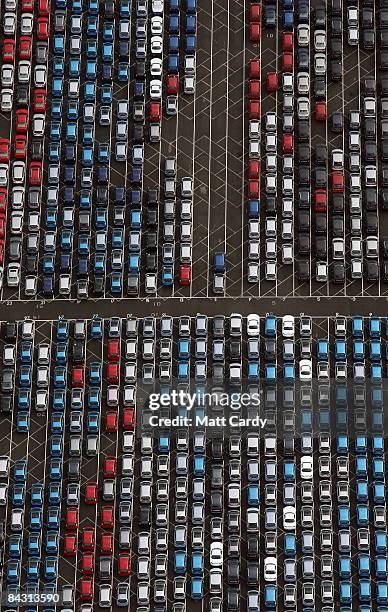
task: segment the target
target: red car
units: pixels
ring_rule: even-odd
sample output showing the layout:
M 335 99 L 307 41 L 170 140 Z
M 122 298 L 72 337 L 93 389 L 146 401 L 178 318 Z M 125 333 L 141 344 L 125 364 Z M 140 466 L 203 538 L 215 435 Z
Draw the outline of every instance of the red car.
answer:
M 19 55 L 20 59 L 31 59 L 32 53 L 32 40 L 30 36 L 22 36 L 20 37 L 19 48 Z
M 0 264 L 3 264 L 4 262 L 4 254 L 5 248 L 4 241 L 2 240 L 0 240 Z
M 34 8 L 34 0 L 21 0 L 21 11 L 24 12 L 28 12 L 32 13 Z
M 97 482 L 91 482 L 86 484 L 85 489 L 85 503 L 88 504 L 97 504 L 98 488 Z
M 7 206 L 7 198 L 8 192 L 7 194 L 7 189 L 3 187 L 1 187 L 0 190 L 0 213 L 5 213 Z
M 260 118 L 261 112 L 260 105 L 260 101 L 252 101 L 252 99 L 249 103 L 248 112 L 248 116 L 250 120 L 259 120 Z
M 282 145 L 283 153 L 293 153 L 294 147 L 293 135 L 291 134 L 283 134 L 283 140 Z
M 64 555 L 67 556 L 74 556 L 76 555 L 77 543 L 77 538 L 75 534 L 65 534 L 64 539 Z
M 179 76 L 177 75 L 167 75 L 166 84 L 166 93 L 169 95 L 178 95 L 179 91 Z
M 316 189 L 315 192 L 315 204 L 314 208 L 316 212 L 326 212 L 327 210 L 327 193 L 325 189 Z
M 120 351 L 120 343 L 118 339 L 110 339 L 107 346 L 108 358 L 109 361 L 119 361 Z
M 83 551 L 92 551 L 94 550 L 95 542 L 95 530 L 92 528 L 84 528 L 82 532 L 81 545 Z
M 103 473 L 104 474 L 104 478 L 115 478 L 117 474 L 117 459 L 114 457 L 106 457 L 104 462 Z
M 65 523 L 66 530 L 70 531 L 74 531 L 78 529 L 78 510 L 72 509 L 71 511 L 69 508 L 66 512 Z
M 149 118 L 151 122 L 160 122 L 161 120 L 161 104 L 158 102 L 151 102 L 149 106 Z
M 38 185 L 39 186 L 41 184 L 42 180 L 42 165 L 41 161 L 34 161 L 30 163 L 29 170 L 29 184 L 34 186 Z
M 260 178 L 260 162 L 257 160 L 250 160 L 248 166 L 248 179 L 254 179 L 259 180 Z
M 278 76 L 277 72 L 269 72 L 266 77 L 266 88 L 268 92 L 276 92 L 278 88 Z
M 81 578 L 80 583 L 80 599 L 83 601 L 89 601 L 87 602 L 93 601 L 93 580 L 92 580 L 88 578 Z
M 44 113 L 46 109 L 47 95 L 47 94 L 46 90 L 42 89 L 35 89 L 34 92 L 33 104 L 34 112 L 37 113 Z
M 88 575 L 93 575 L 94 571 L 94 554 L 90 553 L 85 553 L 87 554 L 83 554 L 81 562 L 81 570 L 83 574 Z
M 182 286 L 187 286 L 191 284 L 191 266 L 189 265 L 182 265 L 180 266 L 179 277 L 179 284 Z
M 48 17 L 50 12 L 50 1 L 48 0 L 38 0 L 38 15 L 40 16 L 44 16 Z
M 127 553 L 121 553 L 118 557 L 118 576 L 122 577 L 126 577 L 130 576 L 131 572 L 131 555 Z
M 250 22 L 261 22 L 261 4 L 257 3 L 252 3 L 250 6 Z
M 0 163 L 9 162 L 10 158 L 10 140 L 7 138 L 0 138 Z
M 294 36 L 292 32 L 283 32 L 282 35 L 282 50 L 285 51 L 290 51 L 292 52 L 294 48 Z
M 134 426 L 135 416 L 135 412 L 133 408 L 131 408 L 127 407 L 123 409 L 122 418 L 122 426 L 124 430 L 133 430 Z
M 16 132 L 26 134 L 28 130 L 29 114 L 27 109 L 17 109 L 15 115 L 16 113 Z
M 102 533 L 101 537 L 100 546 L 100 551 L 102 554 L 106 554 L 110 555 L 113 554 L 113 535 L 110 533 Z
M 292 72 L 293 70 L 293 53 L 288 52 L 284 52 L 282 56 L 282 71 L 287 72 Z
M 248 85 L 248 96 L 252 101 L 252 99 L 259 100 L 260 98 L 260 81 L 258 80 L 249 80 Z
M 109 411 L 106 414 L 106 426 L 105 428 L 107 433 L 113 433 L 117 432 L 118 428 L 118 417 L 117 412 Z
M 248 183 L 248 198 L 251 199 L 258 199 L 260 196 L 260 182 L 256 180 L 249 180 Z
M 3 214 L 0 217 L 0 237 L 2 240 L 5 236 L 6 228 L 6 220 Z
M 49 36 L 49 19 L 46 17 L 39 17 L 37 21 L 37 36 L 38 40 L 47 41 Z
M 75 367 L 72 371 L 72 387 L 83 387 L 84 385 L 84 372 L 83 368 L 79 367 Z
M 101 523 L 100 521 L 101 528 L 106 529 L 113 529 L 114 525 L 114 510 L 112 506 L 103 506 L 101 512 Z
M 327 109 L 326 102 L 316 102 L 315 107 L 315 119 L 318 121 L 326 121 L 327 119 Z
M 335 193 L 343 193 L 344 191 L 344 176 L 343 172 L 337 171 L 332 173 L 331 179 L 332 183 L 332 192 Z
M 249 63 L 249 78 L 252 79 L 260 79 L 260 60 L 258 59 L 251 59 Z
M 107 379 L 109 383 L 114 384 L 119 382 L 119 364 L 116 362 L 112 363 L 109 363 L 107 369 Z
M 259 23 L 251 23 L 249 28 L 250 32 L 250 41 L 253 42 L 259 42 L 261 37 L 261 24 Z
M 27 139 L 26 135 L 22 135 L 20 134 L 15 136 L 14 151 L 14 157 L 17 159 L 25 159 L 27 154 Z
M 15 41 L 12 39 L 4 39 L 3 43 L 2 52 L 2 61 L 5 63 L 14 63 L 15 55 Z

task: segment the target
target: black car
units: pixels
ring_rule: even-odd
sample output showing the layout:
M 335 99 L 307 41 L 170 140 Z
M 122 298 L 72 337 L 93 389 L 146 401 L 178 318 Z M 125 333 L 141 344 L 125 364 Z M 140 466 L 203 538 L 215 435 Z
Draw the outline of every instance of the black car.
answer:
M 11 395 L 3 395 L 1 396 L 0 405 L 0 412 L 3 414 L 11 414 L 12 412 L 13 403 L 13 399 Z
M 108 188 L 104 186 L 98 186 L 97 189 L 97 205 L 105 207 L 108 203 Z
M 139 291 L 139 276 L 136 274 L 129 274 L 128 277 L 128 282 L 127 291 L 129 295 L 138 295 Z
M 310 163 L 311 155 L 310 148 L 308 145 L 300 144 L 298 146 L 298 155 L 299 163 L 304 164 L 308 164 Z
M 367 188 L 365 191 L 365 206 L 367 211 L 377 211 L 377 192 L 376 190 L 371 188 Z
M 364 121 L 364 130 L 365 138 L 368 140 L 373 140 L 373 142 L 376 138 L 376 122 L 374 118 L 370 117 L 366 117 Z
M 39 42 L 36 46 L 36 63 L 39 64 L 45 64 L 47 63 L 48 55 L 48 43 L 46 42 Z
M 306 281 L 310 279 L 310 266 L 309 261 L 305 260 L 300 260 L 298 261 L 297 262 L 297 276 L 300 281 Z
M 277 352 L 276 341 L 272 339 L 265 339 L 265 348 L 264 352 L 265 356 L 265 359 L 269 361 L 275 361 Z
M 223 466 L 221 465 L 212 465 L 211 470 L 211 487 L 214 488 L 221 488 L 222 490 L 223 484 Z
M 149 188 L 148 191 L 148 204 L 152 204 L 157 205 L 159 200 L 159 195 L 158 188 L 156 187 L 154 188 Z
M 104 277 L 102 276 L 96 275 L 94 279 L 93 288 L 95 294 L 100 295 L 103 293 L 104 289 Z
M 241 345 L 240 341 L 236 340 L 230 342 L 230 356 L 231 360 L 240 360 L 241 358 Z
M 223 504 L 223 499 L 222 492 L 217 490 L 211 490 L 210 493 L 210 504 L 211 512 L 214 513 L 220 513 L 222 512 Z
M 330 126 L 332 131 L 336 133 L 340 133 L 343 132 L 344 124 L 344 120 L 343 113 L 339 111 L 331 114 L 330 121 Z
M 317 167 L 315 170 L 315 183 L 316 187 L 325 188 L 327 187 L 327 176 L 326 169 L 321 168 Z
M 363 147 L 365 160 L 368 163 L 374 164 L 376 163 L 377 155 L 377 148 L 376 143 L 372 142 L 365 142 Z
M 362 28 L 374 28 L 374 12 L 372 8 L 364 7 L 361 12 L 361 24 Z
M 28 87 L 19 85 L 18 86 L 15 90 L 15 91 L 17 98 L 17 106 L 20 107 L 25 107 L 29 105 L 29 91 Z
M 332 38 L 330 41 L 330 53 L 331 59 L 342 59 L 342 41 L 336 38 Z
M 324 100 L 326 97 L 326 82 L 324 78 L 320 77 L 316 77 L 314 80 L 314 95 L 317 100 Z
M 315 216 L 315 230 L 316 234 L 326 234 L 327 232 L 327 217 L 325 213 L 317 213 Z
M 142 505 L 140 506 L 139 517 L 139 525 L 143 527 L 150 527 L 151 525 L 151 510 L 150 506 Z
M 248 562 L 247 565 L 247 581 L 248 585 L 257 585 L 259 581 L 259 564 L 256 562 Z
M 264 26 L 268 28 L 274 28 L 276 27 L 277 17 L 276 9 L 272 6 L 265 5 L 264 8 L 263 12 L 263 16 Z
M 308 121 L 301 120 L 299 121 L 298 122 L 298 138 L 299 142 L 304 142 L 309 141 L 310 137 L 310 129 Z
M 298 171 L 299 177 L 299 184 L 302 185 L 310 185 L 310 170 L 309 166 L 300 166 Z
M 228 589 L 227 594 L 227 611 L 230 612 L 237 612 L 240 610 L 240 606 L 239 597 L 240 599 L 239 591 L 235 589 Z
M 340 284 L 344 283 L 345 279 L 345 267 L 343 262 L 339 261 L 335 261 L 333 264 L 332 270 L 333 282 L 336 283 Z
M 147 252 L 146 255 L 146 271 L 148 272 L 152 272 L 156 271 L 157 265 L 157 260 L 156 253 L 152 252 Z
M 371 29 L 366 29 L 362 31 L 361 39 L 362 45 L 365 50 L 374 50 L 375 48 L 375 32 Z
M 380 69 L 384 71 L 387 71 L 388 69 L 388 53 L 387 51 L 384 51 L 380 52 Z
M 366 274 L 367 280 L 372 281 L 377 281 L 379 277 L 379 273 L 378 262 L 373 260 L 367 260 L 366 263 Z
M 37 273 L 38 267 L 37 255 L 27 255 L 26 260 L 26 269 L 27 273 L 32 274 Z
M 216 460 L 221 460 L 223 457 L 223 442 L 222 438 L 214 438 L 212 441 L 212 458 Z
M 368 77 L 363 80 L 363 88 L 365 96 L 374 96 L 376 93 L 376 82 L 374 78 L 372 77 Z
M 327 253 L 327 240 L 326 236 L 320 235 L 315 237 L 315 249 L 316 255 L 318 259 L 326 259 Z
M 297 61 L 298 69 L 301 71 L 309 71 L 309 66 L 310 62 L 309 55 L 308 51 L 306 49 L 298 48 L 297 51 Z
M 249 536 L 247 539 L 247 554 L 248 558 L 252 558 L 257 559 L 259 554 L 259 547 L 258 538 L 254 536 Z
M 143 61 L 136 61 L 135 66 L 135 74 L 136 78 L 145 78 L 145 62 Z
M 383 268 L 382 272 L 384 280 L 388 281 L 388 260 L 384 260 L 383 263 Z
M 157 236 L 156 232 L 150 232 L 150 231 L 146 233 L 146 247 L 147 249 L 151 249 L 156 248 L 157 244 Z
M 298 214 L 298 226 L 300 231 L 309 232 L 310 230 L 310 213 L 305 211 L 299 211 Z
M 265 206 L 267 214 L 276 213 L 277 210 L 276 199 L 276 198 L 271 196 L 267 196 L 265 202 Z
M 309 23 L 309 19 L 310 11 L 309 2 L 306 0 L 299 0 L 297 10 L 298 18 L 298 22 L 301 23 Z
M 367 212 L 365 221 L 366 229 L 367 234 L 370 234 L 377 235 L 378 229 L 378 219 L 376 214 L 371 212 Z
M 17 326 L 15 322 L 13 321 L 7 321 L 4 326 L 4 336 L 6 341 L 8 342 L 12 341 L 16 339 L 17 330 Z
M 236 559 L 230 558 L 232 559 L 228 559 L 227 565 L 228 583 L 231 584 L 238 584 L 240 579 L 240 565 L 238 560 Z
M 333 194 L 332 199 L 332 208 L 334 213 L 343 213 L 344 209 L 344 198 L 343 194 Z
M 341 18 L 333 17 L 331 20 L 331 26 L 332 36 L 336 38 L 341 38 L 342 36 L 342 20 Z
M 137 124 L 133 126 L 133 139 L 134 143 L 143 143 L 144 141 L 144 126 L 142 125 Z
M 298 250 L 299 254 L 307 254 L 309 253 L 311 248 L 310 243 L 310 235 L 306 233 L 299 233 L 298 238 Z
M 318 144 L 315 148 L 315 161 L 317 165 L 322 166 L 326 166 L 328 156 L 327 149 L 326 145 Z
M 333 237 L 343 237 L 344 235 L 344 224 L 343 217 L 341 217 L 336 215 L 332 217 L 332 231 Z
M 42 160 L 43 156 L 43 141 L 41 140 L 32 140 L 30 149 L 31 153 L 31 158 L 34 160 Z
M 331 79 L 334 81 L 338 81 L 342 80 L 343 69 L 342 60 L 338 59 L 334 59 L 330 60 L 330 71 Z

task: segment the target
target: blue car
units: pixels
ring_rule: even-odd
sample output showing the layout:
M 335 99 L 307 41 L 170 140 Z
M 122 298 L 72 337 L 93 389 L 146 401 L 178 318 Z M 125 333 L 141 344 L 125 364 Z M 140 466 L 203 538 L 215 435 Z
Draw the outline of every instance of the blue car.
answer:
M 203 599 L 204 594 L 204 590 L 203 579 L 200 577 L 195 577 L 193 576 L 191 580 L 191 596 L 193 600 Z
M 190 339 L 179 339 L 178 344 L 178 358 L 181 360 L 186 360 L 190 358 Z
M 43 523 L 42 509 L 38 508 L 31 508 L 30 513 L 29 527 L 31 531 L 41 531 Z
M 32 377 L 32 370 L 30 365 L 24 365 L 26 366 L 21 366 L 19 374 L 19 385 L 23 387 L 31 387 L 32 380 L 31 375 Z
M 9 560 L 7 566 L 7 581 L 10 583 L 19 583 L 20 581 L 20 561 L 16 560 Z
M 318 339 L 317 344 L 317 356 L 318 360 L 328 361 L 329 353 L 329 344 L 327 339 Z
M 43 486 L 41 483 L 34 483 L 31 488 L 31 505 L 35 507 L 42 507 L 44 499 Z
M 93 40 L 87 40 L 86 47 L 86 54 L 88 59 L 96 59 L 97 57 L 98 46 L 97 45 L 97 41 Z
M 368 526 L 369 522 L 369 513 L 368 506 L 364 504 L 357 504 L 356 509 L 356 516 L 357 526 L 360 527 L 364 527 Z
M 375 561 L 376 569 L 376 577 L 379 578 L 387 578 L 388 576 L 388 561 L 387 556 L 377 556 Z
M 39 580 L 40 568 L 40 559 L 39 559 L 35 557 L 30 557 L 27 561 L 27 565 L 26 569 L 27 579 L 35 581 Z
M 386 554 L 388 551 L 388 537 L 386 532 L 382 531 L 376 531 L 375 534 L 375 545 L 376 553 L 381 554 Z
M 169 18 L 169 21 L 168 30 L 170 34 L 179 34 L 180 32 L 180 19 L 179 14 L 171 14 Z
M 54 410 L 58 410 L 62 411 L 64 410 L 65 402 L 65 394 L 64 390 L 56 389 L 53 394 L 53 406 Z
M 99 413 L 97 412 L 89 412 L 87 416 L 87 429 L 88 433 L 98 433 L 99 431 Z
M 57 579 L 58 571 L 58 558 L 53 556 L 52 557 L 50 556 L 51 557 L 46 557 L 44 561 L 44 575 L 45 579 L 50 581 L 55 580 Z
M 266 608 L 276 608 L 277 604 L 277 589 L 276 585 L 265 585 L 264 588 L 264 604 Z
M 63 440 L 61 435 L 52 435 L 50 439 L 50 455 L 54 457 L 61 457 L 63 453 Z
M 99 410 L 101 405 L 101 392 L 99 388 L 90 388 L 88 391 L 87 399 L 88 403 L 88 408 L 94 410 Z
M 202 552 L 197 551 L 193 551 L 192 555 L 191 556 L 191 564 L 192 574 L 195 575 L 200 575 L 202 576 L 204 572 L 204 557 Z
M 351 577 L 351 558 L 346 556 L 340 556 L 339 559 L 339 575 L 341 579 L 347 579 Z
M 103 329 L 102 319 L 100 317 L 97 317 L 93 318 L 90 324 L 90 331 L 92 338 L 99 339 L 103 338 L 102 337 Z M 112 245 L 114 240 L 115 231 L 114 229 L 112 236 Z
M 55 366 L 54 371 L 54 387 L 64 389 L 66 385 L 66 370 L 64 367 L 60 366 Z
M 62 479 L 62 461 L 54 459 L 51 459 L 49 467 L 49 476 L 50 480 L 53 480 L 58 481 Z
M 26 493 L 24 484 L 16 484 L 13 486 L 12 495 L 12 503 L 14 507 L 23 507 L 25 502 Z
M 14 480 L 17 482 L 21 482 L 25 483 L 26 482 L 27 474 L 27 463 L 25 459 L 23 459 L 15 461 L 14 468 Z
M 360 576 L 366 577 L 370 577 L 370 555 L 366 554 L 358 554 L 358 571 Z
M 174 554 L 174 572 L 177 574 L 184 574 L 186 571 L 187 560 L 186 559 L 186 552 L 176 551 Z
M 100 386 L 102 378 L 102 367 L 101 363 L 97 362 L 92 362 L 89 367 L 89 380 L 90 384 L 98 386 Z
M 9 556 L 13 559 L 19 559 L 21 558 L 22 550 L 22 536 L 19 534 L 14 534 L 9 537 L 8 542 L 8 546 Z
M 19 433 L 28 433 L 30 429 L 30 416 L 29 412 L 18 412 L 16 420 L 16 428 Z
M 57 507 L 49 507 L 47 514 L 47 523 L 48 529 L 59 529 L 60 521 L 60 509 Z
M 294 557 L 296 554 L 296 538 L 294 534 L 289 533 L 285 533 L 284 538 L 284 552 L 287 557 Z
M 59 533 L 56 531 L 48 531 L 46 535 L 46 539 L 45 546 L 46 553 L 53 554 L 58 554 L 59 550 Z
M 360 579 L 359 582 L 359 598 L 360 602 L 370 602 L 371 598 L 371 581 L 367 579 Z
M 30 390 L 24 389 L 19 389 L 18 395 L 17 398 L 17 405 L 19 410 L 29 410 L 31 402 L 31 394 Z
M 352 602 L 352 583 L 349 581 L 340 581 L 339 586 L 339 597 L 340 603 L 351 604 Z
M 188 54 L 194 54 L 196 51 L 196 36 L 194 35 L 186 35 L 185 38 L 185 53 Z
M 48 497 L 49 505 L 51 506 L 55 506 L 60 504 L 61 500 L 61 484 L 59 483 L 53 482 L 49 484 L 48 489 Z

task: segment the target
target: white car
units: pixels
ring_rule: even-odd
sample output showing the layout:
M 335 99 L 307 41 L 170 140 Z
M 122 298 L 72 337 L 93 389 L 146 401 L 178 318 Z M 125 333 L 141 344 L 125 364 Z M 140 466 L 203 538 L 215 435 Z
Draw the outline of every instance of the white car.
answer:
M 12 87 L 14 82 L 14 69 L 13 65 L 9 64 L 3 64 L 1 68 L 1 83 L 2 87 L 9 88 L 7 87 Z
M 161 55 L 163 51 L 163 40 L 162 36 L 157 35 L 153 35 L 151 38 L 151 51 L 152 55 Z
M 154 35 L 163 35 L 163 18 L 159 16 L 153 16 L 151 20 L 151 34 Z
M 163 68 L 162 64 L 162 60 L 159 58 L 152 58 L 150 62 L 150 72 L 151 76 L 161 76 Z
M 326 32 L 323 30 L 315 30 L 314 35 L 314 47 L 316 52 L 325 52 L 326 50 Z
M 299 363 L 299 376 L 300 380 L 312 380 L 312 361 L 308 359 L 301 359 Z
M 334 149 L 332 152 L 332 169 L 334 170 L 338 170 L 336 169 L 342 170 L 344 167 L 344 154 L 343 150 L 339 149 Z
M 285 506 L 283 509 L 283 526 L 284 530 L 295 530 L 296 528 L 296 511 L 295 507 L 291 506 Z
M 11 263 L 8 265 L 7 272 L 7 285 L 11 287 L 15 287 L 19 285 L 20 283 L 20 264 L 18 263 Z
M 19 62 L 18 67 L 18 81 L 22 83 L 28 83 L 30 79 L 31 69 L 31 62 L 27 60 L 24 60 Z
M 247 280 L 251 283 L 257 283 L 259 280 L 259 264 L 255 262 L 248 262 Z
M 191 177 L 183 177 L 181 180 L 181 195 L 185 198 L 192 198 L 193 196 L 193 181 Z
M 304 95 L 308 95 L 310 90 L 310 77 L 308 72 L 299 72 L 297 76 L 297 89 L 299 94 Z
M 12 170 L 12 177 L 13 183 L 18 184 L 24 184 L 25 180 L 25 162 L 23 161 L 16 161 L 13 163 Z
M 33 117 L 33 124 L 32 128 L 33 132 L 33 135 L 37 137 L 42 137 L 44 136 L 45 128 L 45 115 L 43 114 L 34 114 Z
M 154 100 L 157 100 L 161 99 L 162 91 L 162 82 L 158 79 L 154 79 L 150 81 L 150 98 Z
M 310 30 L 309 25 L 305 24 L 299 24 L 297 30 L 297 38 L 298 46 L 309 46 L 310 36 Z
M 13 90 L 11 89 L 6 88 L 1 90 L 0 97 L 0 107 L 3 112 L 9 112 L 12 110 L 13 100 Z
M 161 0 L 152 0 L 152 6 L 151 8 L 153 15 L 163 15 L 163 1 Z
M 223 546 L 222 542 L 219 542 L 215 541 L 217 542 L 212 542 L 210 546 L 210 563 L 211 567 L 222 567 L 223 561 Z
M 311 480 L 313 477 L 313 460 L 311 456 L 307 456 L 305 455 L 301 457 L 301 463 L 300 468 L 301 478 L 304 480 Z
M 316 267 L 316 278 L 317 282 L 327 282 L 328 276 L 328 271 L 327 269 L 328 267 L 326 262 L 317 262 Z
M 275 557 L 266 557 L 264 561 L 264 580 L 267 582 L 276 582 L 277 580 L 277 558 Z
M 34 81 L 35 87 L 39 88 L 43 88 L 46 87 L 47 79 L 47 70 L 46 66 L 40 64 L 35 66 L 34 73 Z
M 299 119 L 308 119 L 310 116 L 310 103 L 309 98 L 305 97 L 299 97 L 297 100 L 297 114 Z
M 295 321 L 294 316 L 290 315 L 285 315 L 282 319 L 282 336 L 285 338 L 293 338 L 295 334 Z
M 255 314 L 249 314 L 247 317 L 247 333 L 249 337 L 259 337 L 260 335 L 260 319 L 259 315 Z
M 22 13 L 21 18 L 21 34 L 24 35 L 31 35 L 33 30 L 34 18 L 32 14 L 28 13 Z
M 15 34 L 16 26 L 16 15 L 17 14 L 13 13 L 5 12 L 3 18 L 3 30 L 5 35 L 8 36 L 12 36 Z
M 0 186 L 7 186 L 8 184 L 8 170 L 9 168 L 7 164 L 0 164 Z
M 325 75 L 326 73 L 326 55 L 323 53 L 316 53 L 314 57 L 314 69 L 315 75 Z

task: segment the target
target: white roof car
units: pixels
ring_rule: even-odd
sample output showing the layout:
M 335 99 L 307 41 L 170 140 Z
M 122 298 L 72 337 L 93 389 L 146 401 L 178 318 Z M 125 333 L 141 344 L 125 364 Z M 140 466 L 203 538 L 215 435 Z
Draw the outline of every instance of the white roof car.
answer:
M 283 80 L 282 87 L 284 92 L 293 92 L 294 86 L 294 81 L 293 74 L 291 73 L 283 73 L 282 80 Z
M 267 259 L 276 260 L 277 254 L 277 242 L 276 238 L 267 238 L 265 244 L 265 255 Z
M 339 169 L 343 169 L 344 165 L 344 154 L 343 150 L 339 149 L 334 149 L 332 152 L 332 169 L 336 170 Z
M 191 177 L 183 177 L 181 180 L 181 195 L 186 198 L 192 198 L 193 194 L 193 181 Z
M 307 359 L 301 359 L 299 363 L 299 376 L 300 380 L 311 380 L 312 378 L 312 361 Z
M 46 87 L 47 79 L 47 70 L 46 66 L 40 64 L 35 66 L 34 73 L 34 81 L 35 87 L 40 87 L 42 88 Z
M 30 79 L 31 66 L 31 62 L 28 60 L 23 60 L 19 62 L 18 67 L 18 81 L 22 83 L 28 83 Z
M 358 279 L 362 278 L 362 268 L 363 270 L 362 264 L 362 260 L 360 259 L 354 259 L 352 260 L 351 261 L 351 278 L 354 279 Z
M 2 87 L 12 87 L 14 82 L 14 68 L 12 64 L 3 64 L 1 68 L 1 83 Z
M 333 238 L 332 242 L 333 254 L 333 259 L 337 260 L 339 259 L 343 260 L 345 256 L 345 246 L 344 239 L 342 238 Z
M 308 72 L 299 72 L 297 76 L 297 87 L 298 93 L 303 95 L 308 95 L 310 90 L 310 77 Z
M 293 506 L 285 506 L 283 509 L 283 528 L 286 530 L 292 530 L 296 529 L 296 508 Z
M 260 156 L 260 140 L 258 139 L 250 139 L 249 142 L 249 157 L 253 159 L 258 159 Z
M 297 100 L 297 114 L 299 119 L 308 119 L 310 116 L 310 103 L 309 98 L 305 97 L 299 97 Z
M 364 114 L 365 116 L 376 117 L 376 99 L 372 97 L 365 97 L 364 100 Z
M 145 289 L 146 293 L 156 293 L 157 289 L 157 285 L 156 276 L 154 273 L 148 273 L 146 274 L 145 283 Z
M 285 338 L 293 338 L 295 334 L 295 321 L 294 316 L 290 315 L 285 315 L 282 319 L 282 336 Z
M 265 116 L 265 123 L 266 131 L 271 132 L 276 132 L 277 128 L 277 114 L 273 112 L 267 112 Z
M 260 319 L 259 315 L 255 314 L 249 314 L 247 317 L 247 333 L 249 337 L 259 337 L 260 333 Z
M 370 186 L 375 187 L 377 186 L 377 170 L 376 166 L 368 165 L 369 166 L 365 166 L 365 180 L 366 186 Z
M 5 35 L 8 36 L 12 36 L 15 34 L 16 24 L 16 13 L 6 12 L 3 16 L 3 30 Z
M 223 563 L 223 543 L 221 542 L 215 541 L 217 542 L 211 542 L 210 549 L 210 563 L 211 567 L 222 567 Z
M 310 37 L 310 30 L 309 25 L 304 24 L 300 24 L 297 28 L 297 38 L 298 46 L 307 46 L 309 45 Z
M 248 259 L 251 260 L 258 260 L 260 255 L 260 243 L 256 240 L 250 240 L 249 243 Z
M 187 94 L 194 94 L 195 92 L 195 76 L 184 75 L 184 93 Z
M 264 560 L 264 580 L 267 582 L 276 582 L 277 580 L 277 558 L 275 557 L 266 557 Z
M 314 56 L 314 69 L 315 75 L 325 75 L 326 73 L 326 55 L 323 53 L 316 53 Z
M 12 179 L 15 184 L 24 184 L 25 178 L 25 162 L 23 161 L 15 161 L 14 163 L 13 161 L 12 172 Z
M 353 26 L 349 26 L 348 31 L 348 44 L 352 46 L 354 46 L 358 45 L 359 41 L 359 33 L 358 28 Z
M 369 258 L 376 258 L 378 257 L 379 249 L 379 242 L 377 236 L 369 236 L 367 237 L 366 238 L 366 257 Z
M 251 283 L 255 283 L 259 281 L 259 264 L 255 262 L 248 262 L 247 280 Z
M 325 30 L 315 30 L 314 33 L 314 47 L 316 52 L 325 52 L 326 50 L 326 34 Z
M 301 457 L 301 461 L 300 468 L 301 478 L 304 480 L 311 480 L 313 476 L 313 460 L 311 456 L 305 456 L 305 455 Z
M 151 76 L 161 76 L 162 74 L 162 60 L 159 58 L 152 58 L 150 62 L 150 70 Z
M 151 99 L 156 100 L 157 100 L 161 98 L 162 88 L 162 84 L 161 80 L 157 79 L 154 79 L 150 81 L 150 95 Z
M 282 263 L 286 265 L 288 265 L 292 264 L 294 260 L 293 251 L 293 245 L 291 244 L 283 244 L 282 247 Z
M 317 262 L 316 267 L 316 280 L 319 282 L 326 282 L 328 277 L 327 264 L 326 262 Z
M 2 89 L 0 93 L 0 106 L 2 111 L 5 112 L 10 111 L 12 110 L 13 96 L 13 89 L 9 89 L 5 88 L 7 89 Z
M 7 186 L 8 182 L 8 164 L 0 164 L 0 186 Z
M 196 65 L 195 56 L 185 56 L 184 63 L 184 70 L 185 74 L 195 74 L 195 67 Z

